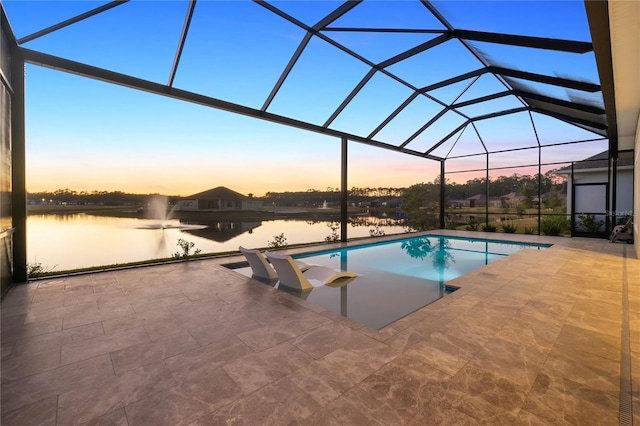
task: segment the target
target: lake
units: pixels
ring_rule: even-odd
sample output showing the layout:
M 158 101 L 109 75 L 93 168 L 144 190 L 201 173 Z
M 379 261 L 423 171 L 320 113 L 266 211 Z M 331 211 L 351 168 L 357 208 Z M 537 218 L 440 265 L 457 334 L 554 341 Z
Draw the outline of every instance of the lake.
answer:
M 239 245 L 247 247 L 266 247 L 275 236 L 283 233 L 287 244 L 321 242 L 332 233 L 328 221 L 278 220 L 247 222 L 229 222 L 187 223 L 176 220 L 169 220 L 161 223 L 157 220 L 100 216 L 85 214 L 44 214 L 27 216 L 27 257 L 30 264 L 40 263 L 45 270 L 58 271 L 170 257 L 181 249 L 177 245 L 179 238 L 191 242 L 203 253 L 214 253 L 237 250 Z M 394 222 L 361 216 L 353 219 L 355 223 L 349 225 L 348 238 L 368 237 L 377 224 L 386 235 L 404 233 L 406 227 L 389 224 Z

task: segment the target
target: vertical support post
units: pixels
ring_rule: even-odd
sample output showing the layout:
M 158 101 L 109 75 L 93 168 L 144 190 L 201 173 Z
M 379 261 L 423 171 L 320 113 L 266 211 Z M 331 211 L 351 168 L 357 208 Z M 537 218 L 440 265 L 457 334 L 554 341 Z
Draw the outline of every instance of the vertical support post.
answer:
M 571 233 L 571 237 L 576 236 L 574 235 L 575 225 L 575 204 L 576 206 L 575 199 L 575 189 L 574 166 L 574 161 L 571 164 L 571 188 L 567 188 L 567 191 L 571 190 L 571 208 L 570 221 Z
M 445 198 L 446 192 L 445 194 L 446 189 L 445 180 L 445 161 L 444 159 L 440 161 L 440 199 L 439 197 L 440 203 L 439 209 L 440 217 L 440 229 L 445 229 L 446 225 L 445 220 L 445 204 L 446 196 Z
M 485 191 L 485 225 L 489 225 L 489 154 L 487 151 L 486 158 L 486 170 Z
M 340 238 L 341 242 L 347 242 L 348 209 L 348 186 L 347 177 L 348 155 L 348 139 L 344 137 L 342 138 L 341 161 L 341 204 L 340 202 L 341 210 L 341 236 Z
M 610 210 L 606 217 L 605 231 L 608 236 L 611 230 L 616 226 L 617 220 L 617 174 L 618 157 L 612 157 L 610 162 L 611 172 L 611 181 L 610 185 L 611 191 Z M 611 152 L 609 155 L 611 156 Z
M 26 165 L 25 120 L 25 64 L 20 49 L 15 45 L 11 50 L 11 84 L 14 92 L 11 103 L 12 183 L 12 226 L 15 230 L 13 237 L 13 283 L 27 283 L 26 222 L 27 215 L 26 208 Z
M 541 188 L 542 177 L 541 174 L 541 148 L 542 147 L 538 146 L 538 210 L 537 214 L 538 220 L 538 235 L 540 235 L 541 219 L 541 202 L 542 204 L 541 195 L 542 195 Z

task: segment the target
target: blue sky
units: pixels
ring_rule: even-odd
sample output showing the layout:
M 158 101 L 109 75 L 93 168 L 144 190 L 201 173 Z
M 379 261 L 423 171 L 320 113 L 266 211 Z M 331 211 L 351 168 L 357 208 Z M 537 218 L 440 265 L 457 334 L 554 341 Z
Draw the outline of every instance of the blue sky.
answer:
M 266 191 L 321 189 L 340 186 L 340 140 L 31 65 L 27 66 L 27 186 L 29 191 L 69 188 L 79 190 L 117 190 L 187 195 L 220 185 L 262 196 Z M 260 109 L 306 32 L 254 3 L 243 1 L 198 1 L 174 86 L 254 108 Z M 27 43 L 23 46 L 163 84 L 167 84 L 188 1 L 134 1 Z M 267 111 L 322 125 L 371 67 L 313 36 Z M 482 31 L 513 32 L 535 36 L 590 40 L 582 1 L 550 2 L 444 2 L 433 2 L 456 27 Z M 434 179 L 439 171 L 439 163 L 350 142 L 349 186 L 405 186 Z M 442 109 L 442 103 L 471 99 L 505 89 L 504 84 L 491 75 L 463 82 L 419 96 L 374 138 L 398 146 Z M 378 71 L 329 127 L 366 136 L 413 93 L 409 88 Z M 455 156 L 483 152 L 477 130 L 490 150 L 535 145 L 535 133 L 527 112 L 475 123 L 445 142 L 434 154 Z M 578 55 L 473 42 L 474 48 L 501 64 L 553 76 L 571 77 L 598 83 L 593 54 Z M 481 63 L 455 38 L 387 69 L 417 88 L 481 67 Z M 444 29 L 418 1 L 389 2 L 366 0 L 331 26 Z M 106 2 L 47 2 L 4 0 L 5 8 L 18 38 L 98 6 Z M 325 31 L 345 46 L 373 62 L 380 62 L 438 35 L 425 33 L 411 34 Z M 543 145 L 598 137 L 592 133 L 534 113 L 535 129 Z M 286 1 L 272 4 L 311 26 L 341 3 Z M 412 141 L 407 147 L 423 152 L 466 120 L 452 111 Z M 578 160 L 606 149 L 606 142 L 598 142 L 542 151 L 548 162 Z M 471 117 L 522 104 L 514 98 L 504 98 L 460 109 Z M 592 104 L 602 103 L 600 94 L 587 95 L 536 83 L 531 89 L 568 100 L 579 96 Z M 494 162 L 498 167 L 511 161 L 518 165 L 533 154 L 500 155 Z M 468 163 L 471 167 L 486 160 L 484 156 Z

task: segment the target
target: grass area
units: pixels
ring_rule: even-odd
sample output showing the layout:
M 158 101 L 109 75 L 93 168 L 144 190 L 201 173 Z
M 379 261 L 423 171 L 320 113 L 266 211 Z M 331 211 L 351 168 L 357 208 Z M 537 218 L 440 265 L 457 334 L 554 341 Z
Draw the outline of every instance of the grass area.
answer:
M 489 216 L 490 223 L 496 227 L 496 232 L 505 232 L 502 224 L 508 224 L 516 227 L 515 234 L 538 234 L 538 220 L 537 216 L 533 217 L 519 217 L 515 215 L 511 216 L 503 216 L 499 219 L 506 219 L 498 221 L 496 217 Z M 469 224 L 465 223 L 466 224 L 458 224 L 453 228 L 449 229 L 464 230 L 468 230 Z M 477 222 L 477 231 L 482 231 L 484 223 L 484 216 L 481 216 L 482 221 Z M 564 236 L 570 236 L 570 230 L 567 222 L 567 229 L 562 230 L 559 235 Z M 543 225 L 541 234 L 545 236 L 544 227 Z M 542 221 L 544 224 L 545 217 L 543 215 Z M 548 217 L 554 217 L 550 213 Z M 556 216 L 563 216 L 563 214 L 559 214 Z
M 529 219 L 525 219 L 518 221 L 513 221 L 513 225 L 516 225 L 517 227 L 515 234 L 537 234 L 537 220 Z M 495 232 L 502 233 L 504 232 L 502 228 L 499 223 L 493 222 L 492 223 L 496 228 Z M 467 224 L 463 225 L 457 226 L 453 229 L 457 230 L 466 231 L 468 226 Z M 482 231 L 482 225 L 484 224 L 479 224 L 477 230 L 478 231 Z M 531 231 L 526 233 L 525 230 Z

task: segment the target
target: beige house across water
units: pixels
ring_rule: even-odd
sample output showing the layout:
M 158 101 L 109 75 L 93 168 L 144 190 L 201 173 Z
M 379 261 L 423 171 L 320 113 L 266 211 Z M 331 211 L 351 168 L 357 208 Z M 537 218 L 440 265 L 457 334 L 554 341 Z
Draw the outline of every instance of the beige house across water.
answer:
M 247 196 L 222 186 L 215 188 L 195 194 L 178 201 L 178 205 L 177 210 L 184 211 L 227 211 L 250 210 L 261 210 L 263 201 L 255 199 L 252 195 Z

